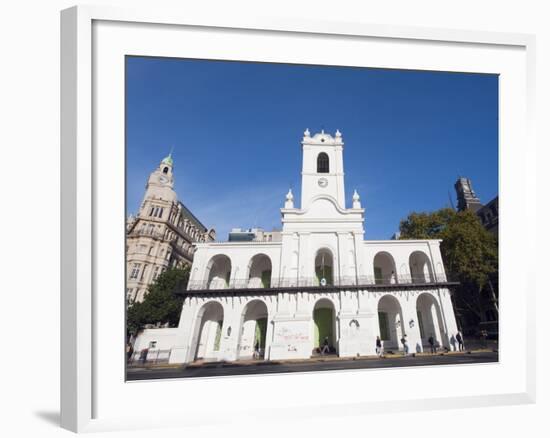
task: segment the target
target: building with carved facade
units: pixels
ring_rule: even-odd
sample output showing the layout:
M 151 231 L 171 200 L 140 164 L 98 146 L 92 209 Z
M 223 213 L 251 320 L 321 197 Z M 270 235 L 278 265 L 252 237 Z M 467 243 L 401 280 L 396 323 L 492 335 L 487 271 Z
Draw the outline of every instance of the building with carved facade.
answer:
M 498 271 L 490 275 L 488 283 L 481 292 L 479 313 L 471 310 L 471 306 L 463 304 L 460 300 L 456 300 L 455 304 L 457 307 L 457 316 L 462 327 L 465 333 L 469 335 L 475 335 L 481 330 L 485 330 L 493 338 L 498 338 L 499 304 L 498 306 L 499 286 L 499 277 Z M 498 238 L 499 232 L 499 197 L 497 196 L 486 204 L 482 204 L 481 201 L 474 192 L 472 182 L 469 178 L 459 177 L 455 183 L 455 189 L 457 196 L 457 210 L 460 211 L 470 210 L 476 214 L 484 228 Z
M 168 352 L 170 363 L 188 363 L 196 360 L 215 361 L 234 361 L 259 356 L 265 360 L 310 358 L 325 350 L 335 355 L 346 357 L 374 355 L 377 335 L 381 337 L 386 351 L 402 351 L 404 337 L 411 352 L 420 352 L 427 346 L 429 337 L 433 336 L 440 347 L 454 348 L 457 330 L 450 288 L 454 284 L 448 281 L 437 240 L 364 240 L 364 213 L 358 192 L 354 191 L 351 208 L 346 206 L 343 157 L 344 143 L 340 131 L 333 135 L 323 132 L 313 135 L 306 129 L 301 143 L 302 164 L 301 206 L 295 205 L 293 193 L 289 190 L 282 211 L 281 241 L 246 241 L 198 243 L 178 328 L 145 331 L 136 344 L 136 351 L 151 345 Z
M 174 189 L 173 160 L 170 153 L 150 175 L 147 182 L 144 197 L 137 215 L 129 217 L 127 221 L 126 253 L 127 273 L 126 291 L 128 304 L 142 301 L 149 285 L 163 272 L 172 267 L 192 264 L 195 249 L 194 244 L 215 241 L 215 231 L 204 226 L 178 198 Z

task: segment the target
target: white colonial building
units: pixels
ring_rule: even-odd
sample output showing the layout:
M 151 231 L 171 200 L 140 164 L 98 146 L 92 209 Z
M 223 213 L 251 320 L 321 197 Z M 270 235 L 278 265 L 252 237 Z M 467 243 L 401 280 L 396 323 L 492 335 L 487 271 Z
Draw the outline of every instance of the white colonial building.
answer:
M 282 213 L 282 240 L 278 242 L 245 242 L 197 243 L 188 288 L 186 292 L 179 327 L 166 334 L 158 348 L 170 348 L 170 363 L 188 363 L 199 359 L 215 361 L 232 361 L 252 358 L 256 346 L 265 360 L 309 358 L 317 354 L 327 338 L 331 353 L 343 357 L 374 355 L 377 335 L 383 340 L 385 350 L 402 351 L 401 339 L 406 333 L 410 352 L 422 351 L 431 335 L 440 346 L 452 348 L 457 329 L 448 281 L 441 257 L 438 240 L 404 240 L 364 241 L 364 210 L 355 191 L 351 208 L 346 208 L 345 198 L 342 136 L 338 130 L 334 136 L 322 132 L 311 136 L 307 129 L 302 141 L 303 156 L 301 206 L 295 206 L 292 191 L 288 192 Z M 155 337 L 154 331 L 141 338 L 144 345 Z

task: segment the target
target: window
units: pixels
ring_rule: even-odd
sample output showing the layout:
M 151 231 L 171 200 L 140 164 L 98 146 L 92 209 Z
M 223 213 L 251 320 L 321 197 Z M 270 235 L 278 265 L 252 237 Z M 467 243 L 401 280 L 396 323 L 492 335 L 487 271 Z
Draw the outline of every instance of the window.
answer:
M 159 274 L 159 266 L 156 266 L 154 270 L 154 272 L 153 279 L 156 280 Z
M 153 216 L 153 215 L 155 208 L 156 207 L 152 206 L 149 213 L 149 216 Z
M 323 152 L 318 155 L 317 160 L 317 173 L 329 173 L 329 159 L 327 154 Z
M 164 167 L 163 172 L 165 174 L 167 174 L 169 170 L 169 168 L 168 167 Z
M 149 349 L 155 349 L 157 345 L 157 341 L 150 341 L 149 344 Z
M 141 265 L 138 263 L 134 263 L 130 277 L 132 279 L 137 279 L 139 274 L 140 268 Z

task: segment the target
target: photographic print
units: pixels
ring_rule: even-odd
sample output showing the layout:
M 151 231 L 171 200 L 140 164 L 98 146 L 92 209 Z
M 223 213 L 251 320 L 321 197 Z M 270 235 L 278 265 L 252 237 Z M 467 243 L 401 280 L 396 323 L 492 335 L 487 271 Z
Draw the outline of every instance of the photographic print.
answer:
M 126 72 L 126 372 L 128 380 L 201 377 L 498 362 L 498 75 L 332 66 L 126 56 Z

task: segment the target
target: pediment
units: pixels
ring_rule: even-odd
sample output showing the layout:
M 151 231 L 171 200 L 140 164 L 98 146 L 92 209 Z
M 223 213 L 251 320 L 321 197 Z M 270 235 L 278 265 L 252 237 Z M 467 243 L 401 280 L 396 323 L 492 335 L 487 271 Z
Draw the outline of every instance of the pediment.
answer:
M 339 218 L 345 215 L 345 210 L 342 210 L 337 204 L 335 200 L 329 197 L 320 197 L 311 201 L 308 207 L 304 212 L 304 217 L 311 217 L 327 219 Z

